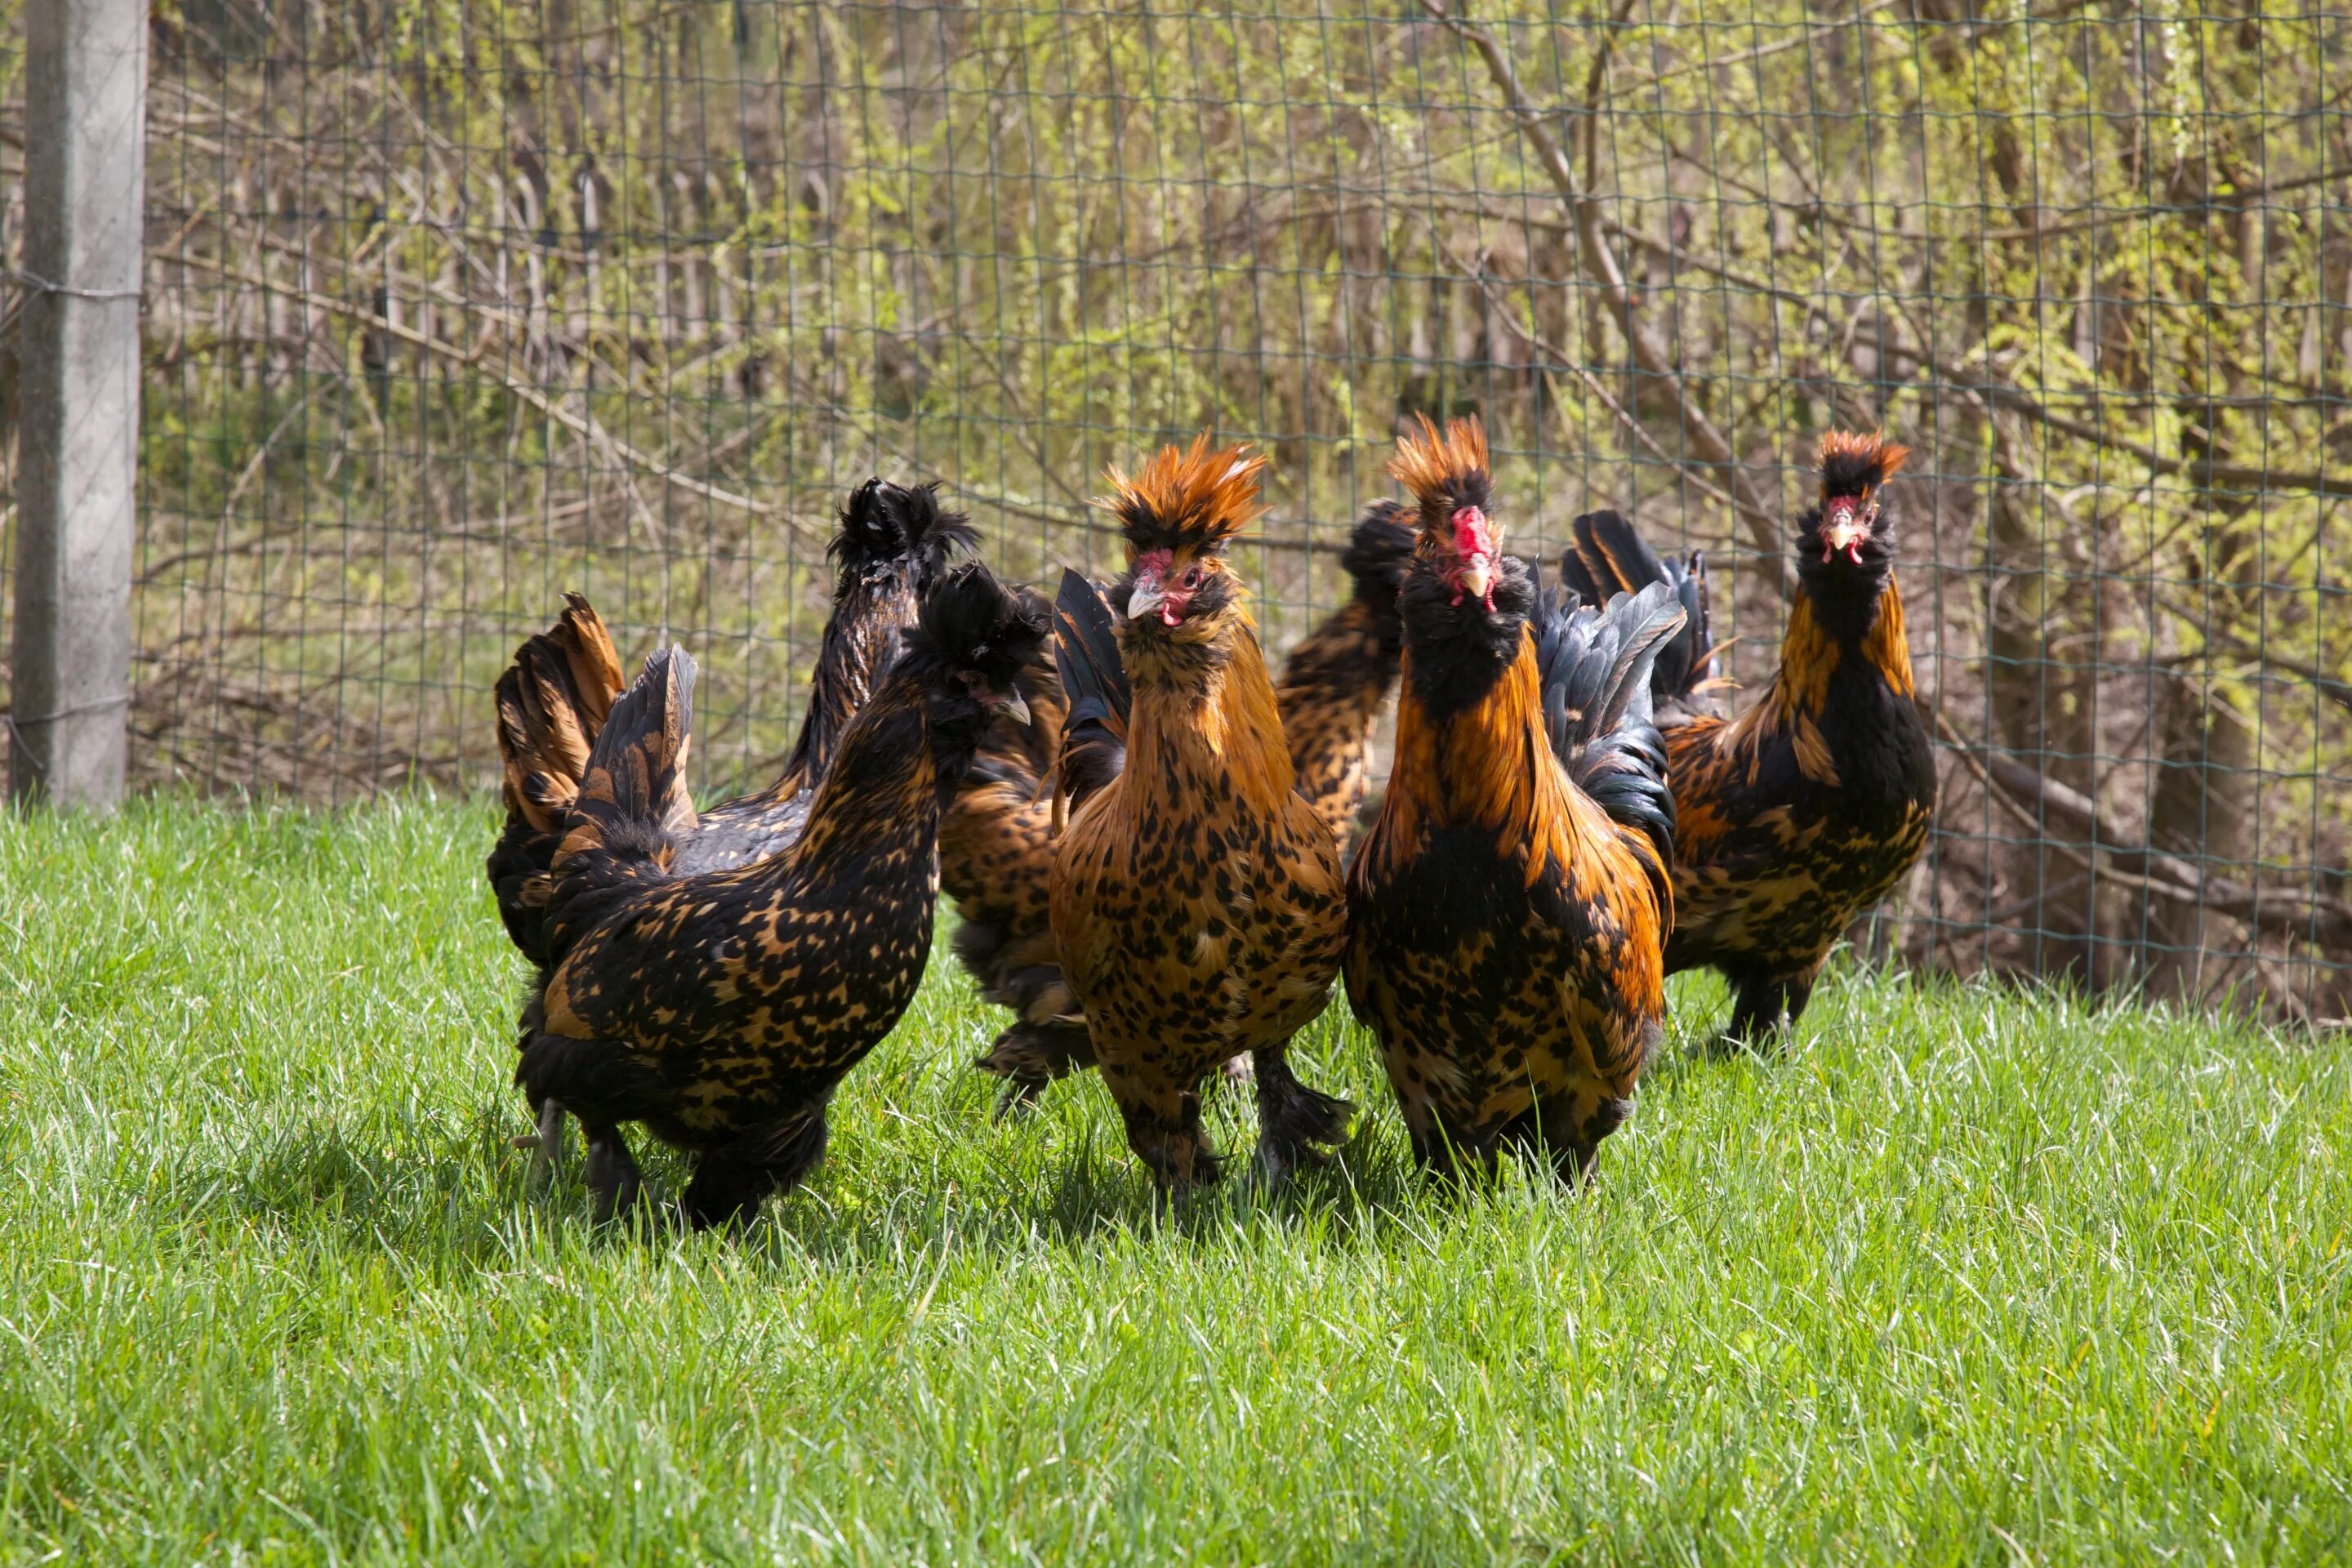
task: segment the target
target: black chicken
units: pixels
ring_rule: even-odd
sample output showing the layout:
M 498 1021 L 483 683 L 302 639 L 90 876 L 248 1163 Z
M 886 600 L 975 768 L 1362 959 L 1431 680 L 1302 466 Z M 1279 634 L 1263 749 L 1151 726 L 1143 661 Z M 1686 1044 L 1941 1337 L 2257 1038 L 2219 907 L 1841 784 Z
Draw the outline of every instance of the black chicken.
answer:
M 603 1213 L 627 1203 L 639 1181 L 620 1125 L 633 1121 L 698 1157 L 682 1206 L 698 1228 L 750 1217 L 768 1194 L 796 1184 L 823 1154 L 829 1098 L 843 1078 L 896 1024 L 923 977 L 935 924 L 939 823 L 996 710 L 1020 707 L 1014 679 L 1045 640 L 1045 621 L 974 563 L 932 586 L 895 663 L 845 730 L 792 847 L 737 868 L 682 875 L 680 838 L 665 817 L 690 734 L 694 663 L 678 648 L 655 654 L 600 732 L 554 860 L 546 923 L 551 965 L 523 1015 L 517 1079 L 545 1123 L 551 1105 L 580 1118 L 589 1140 L 587 1180 Z
M 743 865 L 791 845 L 846 727 L 897 650 L 900 633 L 915 618 L 919 595 L 951 560 L 971 549 L 977 535 L 965 516 L 940 509 L 934 486 L 903 487 L 877 479 L 858 487 L 843 510 L 828 554 L 837 567 L 833 601 L 812 679 L 807 713 L 782 771 L 769 788 L 697 812 L 688 794 L 682 765 L 662 810 L 677 845 L 680 873 Z M 586 597 L 574 594 L 556 625 L 522 644 L 495 689 L 508 819 L 487 866 L 502 918 L 516 946 L 539 967 L 548 963 L 543 926 L 549 866 L 592 745 L 621 689 L 622 666 L 605 627 Z

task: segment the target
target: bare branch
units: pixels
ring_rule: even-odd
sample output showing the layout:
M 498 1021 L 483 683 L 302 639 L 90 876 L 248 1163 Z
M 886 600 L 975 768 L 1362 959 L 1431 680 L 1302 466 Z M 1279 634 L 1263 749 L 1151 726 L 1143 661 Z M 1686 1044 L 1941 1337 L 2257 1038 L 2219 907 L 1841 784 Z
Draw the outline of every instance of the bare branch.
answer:
M 2094 799 L 2000 750 L 1966 738 L 1938 710 L 1932 712 L 1938 731 L 1987 785 L 1992 786 L 2051 848 L 2088 870 L 2096 859 L 2103 873 L 2167 900 L 2243 921 L 2260 931 L 2340 951 L 2352 950 L 2352 905 L 2317 892 L 2262 889 L 2207 872 L 2186 859 L 2131 840 L 2105 819 Z M 2063 826 L 2077 836 L 2073 843 L 2045 837 L 2052 826 Z
M 1664 339 L 1641 312 L 1628 288 L 1622 268 L 1608 240 L 1599 203 L 1584 189 L 1563 147 L 1549 128 L 1546 116 L 1528 97 L 1502 45 L 1489 30 L 1444 7 L 1444 0 L 1421 0 L 1424 10 L 1476 50 L 1544 171 L 1574 219 L 1581 266 L 1623 326 L 1635 364 L 1674 398 L 1684 437 L 1701 460 L 1723 472 L 1726 485 L 1758 551 L 1767 559 L 1780 558 L 1783 597 L 1793 592 L 1794 574 L 1782 542 L 1780 520 L 1756 498 L 1727 437 L 1698 405 Z

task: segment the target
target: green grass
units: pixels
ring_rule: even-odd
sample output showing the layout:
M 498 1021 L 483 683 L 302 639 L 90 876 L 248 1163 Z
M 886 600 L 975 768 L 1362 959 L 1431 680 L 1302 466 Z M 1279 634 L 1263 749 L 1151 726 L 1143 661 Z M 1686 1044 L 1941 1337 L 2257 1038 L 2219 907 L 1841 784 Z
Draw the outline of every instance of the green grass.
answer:
M 2342 1037 L 2328 1042 L 1987 989 L 1833 975 L 1781 1059 L 1709 1061 L 1693 1048 L 1722 1005 L 1712 982 L 1680 990 L 1675 1037 L 1582 1197 L 1517 1175 L 1482 1194 L 1424 1192 L 1367 1041 L 1337 1007 L 1303 1042 L 1309 1076 L 1367 1108 L 1344 1164 L 1270 1198 L 1237 1187 L 1161 1219 L 1096 1081 L 1063 1086 L 1029 1124 L 989 1127 L 990 1085 L 964 1068 L 992 1021 L 945 961 L 898 1032 L 845 1088 L 827 1164 L 746 1241 L 595 1228 L 576 1190 L 527 1192 L 509 1034 L 521 979 L 478 875 L 490 816 L 428 804 L 331 818 L 156 805 L 103 825 L 0 816 L 0 1556 L 108 1562 L 1334 1562 L 2342 1560 L 2351 1546 L 2351 1082 Z M 1219 1104 L 1223 1143 L 1246 1137 L 1239 1107 Z M 672 1192 L 681 1166 L 656 1152 L 649 1179 Z

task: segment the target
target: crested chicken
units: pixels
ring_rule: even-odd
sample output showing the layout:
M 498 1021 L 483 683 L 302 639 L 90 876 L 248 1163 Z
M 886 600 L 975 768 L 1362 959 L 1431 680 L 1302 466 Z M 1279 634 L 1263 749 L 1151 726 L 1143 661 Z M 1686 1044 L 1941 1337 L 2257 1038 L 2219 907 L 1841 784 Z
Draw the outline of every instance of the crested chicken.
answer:
M 1354 1011 L 1377 1037 L 1419 1161 L 1433 1172 L 1491 1166 L 1503 1145 L 1542 1151 L 1564 1180 L 1588 1172 L 1601 1141 L 1626 1119 L 1639 1073 L 1662 1028 L 1664 943 L 1674 919 L 1668 866 L 1675 813 L 1650 701 L 1651 662 L 1685 617 L 1664 587 L 1571 614 L 1501 551 L 1484 433 L 1475 420 L 1459 419 L 1442 435 L 1426 421 L 1402 440 L 1392 470 L 1416 499 L 1420 547 L 1399 599 L 1405 641 L 1394 762 L 1380 810 L 1349 869 L 1346 984 Z
M 1261 1169 L 1275 1178 L 1344 1135 L 1349 1105 L 1301 1084 L 1286 1062 L 1288 1040 L 1326 1006 L 1346 933 L 1339 856 L 1328 828 L 1299 794 L 1274 692 L 1241 584 L 1223 557 L 1231 539 L 1260 512 L 1257 479 L 1265 459 L 1240 447 L 1213 450 L 1204 436 L 1185 451 L 1167 447 L 1131 478 L 1113 470 L 1114 493 L 1102 503 L 1120 522 L 1129 564 L 1109 591 L 1117 619 L 1076 573 L 1065 574 L 1055 651 L 1069 712 L 1057 784 L 1073 801 L 1066 831 L 1055 841 L 1048 905 L 1055 950 L 1133 1150 L 1163 1187 L 1182 1191 L 1219 1174 L 1201 1116 L 1201 1079 L 1239 1054 L 1251 1056 L 1259 1101 Z
M 698 1228 L 751 1218 L 768 1194 L 793 1185 L 823 1154 L 829 1099 L 848 1070 L 895 1026 L 922 979 L 936 921 L 938 825 L 995 710 L 1021 709 L 1014 681 L 1046 636 L 1045 620 L 973 563 L 934 583 L 888 671 L 845 728 L 791 847 L 734 868 L 685 874 L 680 837 L 666 815 L 690 739 L 694 664 L 681 649 L 661 650 L 609 713 L 592 750 L 553 861 L 545 926 L 551 961 L 523 1016 L 517 1080 L 545 1123 L 549 1106 L 580 1118 L 588 1137 L 587 1182 L 604 1214 L 629 1202 L 639 1181 L 621 1125 L 634 1121 L 698 1157 L 682 1208 Z
M 1370 504 L 1358 520 L 1341 562 L 1353 585 L 1350 597 L 1297 645 L 1287 658 L 1276 694 L 1299 794 L 1317 812 L 1342 847 L 1351 843 L 1370 776 L 1370 734 L 1396 682 L 1401 659 L 1402 630 L 1395 600 L 1415 545 L 1411 519 L 1402 504 L 1385 498 Z
M 1853 921 L 1890 893 L 1924 850 L 1937 789 L 1928 732 L 1916 707 L 1901 597 L 1894 577 L 1895 539 L 1883 489 L 1908 456 L 1881 436 L 1832 432 L 1819 447 L 1819 502 L 1801 516 L 1796 530 L 1798 586 L 1775 673 L 1762 699 L 1728 722 L 1695 703 L 1710 672 L 1702 613 L 1696 639 L 1657 661 L 1654 684 L 1677 812 L 1675 930 L 1665 953 L 1669 972 L 1709 966 L 1724 973 L 1736 996 L 1727 1037 L 1749 1045 L 1784 1035 L 1801 1017 L 1829 952 Z M 1588 599 L 1658 584 L 1704 605 L 1704 578 L 1696 556 L 1688 565 L 1663 562 L 1620 515 L 1608 511 L 1578 520 L 1562 576 Z
M 1095 1065 L 1085 1020 L 1061 972 L 1046 913 L 1055 826 L 1045 784 L 1060 753 L 1064 718 L 1060 683 L 1052 663 L 1043 662 L 1025 675 L 1022 690 L 1035 718 L 1028 726 L 1000 718 L 942 828 L 942 883 L 958 908 L 955 950 L 985 997 L 1017 1015 L 976 1064 L 1006 1080 L 998 1114 L 1034 1102 L 1055 1079 Z M 1402 643 L 1394 598 L 1413 548 L 1413 531 L 1402 507 L 1384 499 L 1364 509 L 1340 560 L 1352 583 L 1351 595 L 1293 649 L 1276 693 L 1297 794 L 1314 808 L 1341 847 L 1350 840 L 1370 775 L 1371 732 L 1395 683 Z M 1115 768 L 1118 744 L 1092 725 L 1097 752 Z
M 680 769 L 664 816 L 679 843 L 680 871 L 738 866 L 787 847 L 796 836 L 844 731 L 898 649 L 901 630 L 914 621 L 919 595 L 977 537 L 967 518 L 940 509 L 934 486 L 901 487 L 877 479 L 857 488 L 842 511 L 828 553 L 837 568 L 832 603 L 812 679 L 807 712 L 782 773 L 770 787 L 696 813 Z M 548 963 L 543 929 L 549 868 L 592 746 L 624 684 L 621 662 L 601 617 L 583 595 L 566 594 L 567 608 L 553 627 L 523 642 L 495 691 L 508 821 L 487 865 L 502 919 L 515 945 L 537 966 Z

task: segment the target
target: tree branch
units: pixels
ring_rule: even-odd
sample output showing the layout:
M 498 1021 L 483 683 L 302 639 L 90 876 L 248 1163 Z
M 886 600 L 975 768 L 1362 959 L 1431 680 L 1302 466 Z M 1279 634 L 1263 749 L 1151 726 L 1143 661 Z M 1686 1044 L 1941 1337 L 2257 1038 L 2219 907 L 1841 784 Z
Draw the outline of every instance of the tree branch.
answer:
M 2002 751 L 1968 739 L 1938 710 L 1932 710 L 1937 730 L 1983 781 L 2022 808 L 2039 834 L 2061 825 L 2076 834 L 2075 843 L 2045 838 L 2051 847 L 2088 869 L 2093 857 L 2105 863 L 2106 874 L 2174 902 L 2242 920 L 2258 931 L 2338 950 L 2352 950 L 2352 905 L 2323 894 L 2261 889 L 2208 872 L 2187 859 L 2127 839 L 2103 817 L 2095 800 Z
M 1636 367 L 1653 378 L 1673 396 L 1685 439 L 1706 464 L 1720 469 L 1754 545 L 1765 559 L 1780 559 L 1783 597 L 1793 592 L 1794 571 L 1782 541 L 1780 520 L 1756 499 L 1727 439 L 1697 404 L 1664 339 L 1638 310 L 1615 252 L 1609 245 L 1600 205 L 1583 187 L 1565 151 L 1523 89 L 1504 47 L 1490 31 L 1445 8 L 1444 0 L 1420 0 L 1425 11 L 1467 43 L 1480 57 L 1541 167 L 1573 217 L 1581 266 L 1623 326 Z

